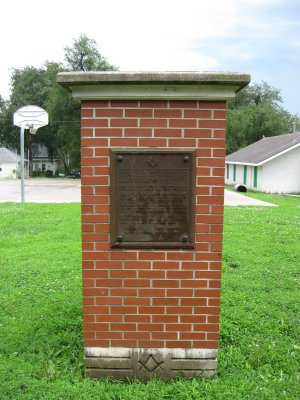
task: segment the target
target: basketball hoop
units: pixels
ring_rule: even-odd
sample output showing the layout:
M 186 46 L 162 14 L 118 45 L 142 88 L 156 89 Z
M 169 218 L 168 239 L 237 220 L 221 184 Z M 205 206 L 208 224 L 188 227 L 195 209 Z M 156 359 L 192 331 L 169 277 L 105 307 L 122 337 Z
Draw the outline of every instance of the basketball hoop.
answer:
M 38 129 L 48 124 L 48 114 L 45 110 L 40 107 L 32 105 L 29 105 L 22 107 L 15 112 L 13 118 L 14 125 L 20 127 L 20 136 L 21 158 L 21 201 L 25 203 L 24 182 L 24 130 L 28 128 L 31 134 L 36 134 L 37 130 Z

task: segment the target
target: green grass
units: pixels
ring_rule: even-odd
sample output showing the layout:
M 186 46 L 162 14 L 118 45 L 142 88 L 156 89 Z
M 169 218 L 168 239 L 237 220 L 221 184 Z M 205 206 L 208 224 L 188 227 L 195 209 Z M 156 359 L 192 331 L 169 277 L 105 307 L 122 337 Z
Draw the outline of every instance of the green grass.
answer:
M 0 400 L 47 400 L 92 399 L 125 400 L 129 399 L 220 400 L 300 399 L 299 364 L 300 357 L 299 328 L 300 200 L 296 198 L 249 193 L 247 195 L 278 204 L 278 207 L 227 207 L 225 215 L 224 261 L 223 276 L 221 334 L 218 375 L 212 380 L 194 379 L 190 381 L 180 378 L 168 383 L 154 380 L 145 385 L 137 381 L 125 384 L 107 380 L 95 381 L 83 378 L 83 364 L 81 299 L 80 205 L 76 204 L 18 204 L 8 203 L 0 205 L 0 294 L 1 298 L 0 327 Z

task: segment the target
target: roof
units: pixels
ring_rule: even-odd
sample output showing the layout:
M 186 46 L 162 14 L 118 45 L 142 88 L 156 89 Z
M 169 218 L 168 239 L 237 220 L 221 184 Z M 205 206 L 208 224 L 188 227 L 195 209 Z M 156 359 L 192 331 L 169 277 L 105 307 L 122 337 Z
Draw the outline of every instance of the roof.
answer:
M 269 137 L 264 138 L 246 147 L 231 154 L 226 157 L 226 163 L 242 164 L 255 165 L 261 165 L 280 155 L 300 146 L 300 133 L 291 133 L 293 134 L 288 134 Z
M 6 148 L 2 147 L 0 147 L 0 162 L 3 163 L 16 163 L 21 161 L 21 156 L 20 156 L 14 152 Z

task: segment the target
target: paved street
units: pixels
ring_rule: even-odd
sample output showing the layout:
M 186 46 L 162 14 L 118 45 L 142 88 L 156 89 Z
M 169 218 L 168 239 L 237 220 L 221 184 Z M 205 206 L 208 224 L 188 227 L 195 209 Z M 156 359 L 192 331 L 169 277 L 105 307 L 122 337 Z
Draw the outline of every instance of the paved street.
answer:
M 25 179 L 25 202 L 50 203 L 57 203 L 80 202 L 80 187 L 81 189 L 80 179 L 38 179 Z M 21 202 L 21 184 L 20 180 L 16 180 L 0 179 L 0 202 Z M 225 190 L 225 205 L 236 206 L 244 205 L 245 206 L 274 206 L 273 204 L 267 203 L 259 200 L 253 199 L 239 193 Z
M 33 178 L 35 179 L 25 179 L 25 202 L 48 203 L 59 203 L 80 202 L 80 192 L 81 188 L 80 179 L 39 179 Z M 0 202 L 21 202 L 21 180 L 12 180 L 0 179 Z

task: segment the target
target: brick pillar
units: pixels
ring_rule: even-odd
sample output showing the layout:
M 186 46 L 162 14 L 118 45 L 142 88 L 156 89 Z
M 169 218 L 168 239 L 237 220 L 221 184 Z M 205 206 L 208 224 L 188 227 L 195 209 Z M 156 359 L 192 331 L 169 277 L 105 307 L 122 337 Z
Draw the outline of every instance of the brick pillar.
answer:
M 97 74 L 92 86 L 90 78 L 85 82 L 83 73 L 78 84 L 78 74 L 61 74 L 58 80 L 72 89 L 75 96 L 81 98 L 82 190 L 82 243 L 84 338 L 86 376 L 93 377 L 109 376 L 122 379 L 137 376 L 146 379 L 155 374 L 164 379 L 170 379 L 183 372 L 188 378 L 202 373 L 206 378 L 216 373 L 219 330 L 222 246 L 226 112 L 226 97 L 233 97 L 236 90 L 247 83 L 245 76 L 235 75 L 237 82 L 224 84 L 224 80 L 210 83 L 215 89 L 207 88 L 207 83 L 197 82 L 198 92 L 194 93 L 194 84 L 178 82 L 172 78 L 172 90 L 169 82 L 164 82 L 158 73 L 153 79 L 151 89 L 155 92 L 149 100 L 149 81 L 142 72 L 133 84 L 126 74 L 115 73 L 99 75 L 110 77 L 109 82 Z M 188 248 L 148 247 L 133 246 L 127 248 L 113 247 L 111 188 L 112 168 L 114 154 L 131 150 L 188 151 L 193 154 L 195 167 L 193 179 L 194 213 L 192 246 Z M 123 87 L 127 84 L 129 91 L 124 93 Z M 166 97 L 165 85 L 171 92 Z M 112 88 L 111 76 L 116 81 Z M 201 96 L 202 87 L 206 94 Z

